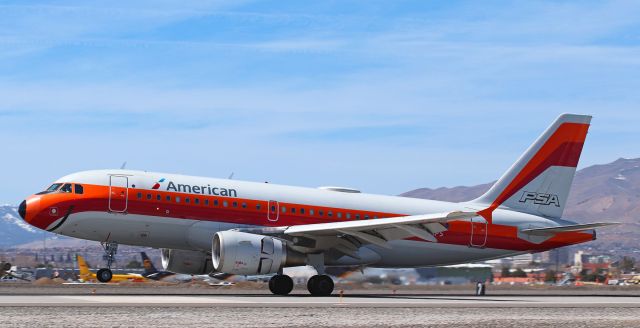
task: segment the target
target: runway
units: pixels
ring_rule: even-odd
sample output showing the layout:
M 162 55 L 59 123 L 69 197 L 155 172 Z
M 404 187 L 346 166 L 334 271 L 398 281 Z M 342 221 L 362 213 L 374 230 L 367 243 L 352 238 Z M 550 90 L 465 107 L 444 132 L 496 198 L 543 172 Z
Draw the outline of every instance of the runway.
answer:
M 347 294 L 343 296 L 336 295 L 329 297 L 313 297 L 305 295 L 279 296 L 259 294 L 251 295 L 237 295 L 222 294 L 218 295 L 33 295 L 0 295 L 0 306 L 16 306 L 27 307 L 56 306 L 60 307 L 69 306 L 127 306 L 160 307 L 166 306 L 175 307 L 300 307 L 304 308 L 325 307 L 380 307 L 449 308 L 513 308 L 604 307 L 640 308 L 640 297 L 626 296 L 537 296 L 533 295 L 513 296 L 484 296 L 480 297 L 472 296 L 397 295 Z
M 41 295 L 0 295 L 0 315 L 4 327 L 60 326 L 125 327 L 165 327 L 186 326 L 209 327 L 392 327 L 514 327 L 525 328 L 558 327 L 568 328 L 589 327 L 640 327 L 640 297 L 628 296 L 549 296 L 533 295 L 475 296 L 407 294 L 347 294 L 343 296 L 313 297 L 302 294 L 284 297 L 269 295 L 263 293 L 235 295 L 225 293 L 203 295 L 167 294 L 161 295 L 139 294 L 101 295 L 97 294 Z

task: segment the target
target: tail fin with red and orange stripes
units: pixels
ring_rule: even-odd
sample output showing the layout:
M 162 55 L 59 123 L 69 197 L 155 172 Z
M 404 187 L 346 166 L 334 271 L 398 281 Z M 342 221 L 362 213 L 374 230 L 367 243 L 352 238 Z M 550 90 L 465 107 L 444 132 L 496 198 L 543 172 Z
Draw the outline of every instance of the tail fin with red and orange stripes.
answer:
M 553 123 L 526 151 L 516 162 L 491 188 L 488 192 L 472 202 L 486 204 L 488 209 L 478 212 L 490 221 L 492 212 L 498 207 L 502 206 L 516 211 L 556 218 L 561 217 L 563 212 L 590 123 L 591 116 L 570 114 L 562 114 Z

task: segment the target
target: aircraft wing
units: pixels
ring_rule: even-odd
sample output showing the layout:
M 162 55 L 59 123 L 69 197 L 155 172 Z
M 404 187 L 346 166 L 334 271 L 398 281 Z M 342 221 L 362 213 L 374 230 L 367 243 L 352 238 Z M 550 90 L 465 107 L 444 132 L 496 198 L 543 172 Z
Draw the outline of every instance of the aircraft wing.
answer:
M 7 274 L 17 279 L 25 281 L 32 281 L 23 275 L 20 275 L 14 272 L 10 272 Z
M 471 218 L 477 216 L 477 212 L 454 211 L 450 212 L 396 217 L 370 220 L 337 222 L 290 226 L 281 232 L 286 235 L 307 237 L 324 236 L 349 235 L 365 242 L 388 248 L 386 242 L 392 239 L 394 235 L 402 236 L 411 235 L 434 242 L 438 242 L 433 235 L 446 230 L 446 227 L 441 224 L 450 221 Z M 380 232 L 389 229 L 396 229 L 401 231 L 401 234 L 385 233 Z

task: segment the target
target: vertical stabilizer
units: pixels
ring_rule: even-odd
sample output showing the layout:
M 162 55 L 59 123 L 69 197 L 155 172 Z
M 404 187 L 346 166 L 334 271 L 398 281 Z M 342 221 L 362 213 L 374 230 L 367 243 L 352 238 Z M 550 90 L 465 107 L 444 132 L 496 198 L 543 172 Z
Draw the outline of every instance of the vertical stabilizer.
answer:
M 76 255 L 79 271 L 79 273 L 80 277 L 87 281 L 90 276 L 91 276 L 91 273 L 87 264 L 83 257 L 79 255 Z
M 497 208 L 501 206 L 517 211 L 549 217 L 558 218 L 562 215 L 587 133 L 590 124 L 591 116 L 571 114 L 562 114 L 551 125 L 524 153 L 498 181 L 483 195 L 472 202 L 488 206 L 485 210 L 478 212 L 491 222 L 491 213 Z
M 144 272 L 143 275 L 147 275 L 155 273 L 159 272 L 158 271 L 150 259 L 147 255 L 146 252 L 141 252 L 142 263 L 144 268 Z

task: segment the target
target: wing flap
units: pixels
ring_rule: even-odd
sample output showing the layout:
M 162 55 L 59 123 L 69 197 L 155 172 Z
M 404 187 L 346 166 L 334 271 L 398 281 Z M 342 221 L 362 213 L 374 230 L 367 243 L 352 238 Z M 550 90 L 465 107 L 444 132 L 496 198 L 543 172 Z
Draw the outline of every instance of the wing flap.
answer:
M 576 232 L 588 230 L 592 230 L 596 228 L 604 227 L 608 226 L 617 225 L 621 223 L 615 222 L 595 222 L 597 223 L 579 224 L 553 227 L 539 228 L 525 229 L 521 231 L 527 234 L 541 236 L 546 236 L 555 234 L 563 232 Z

